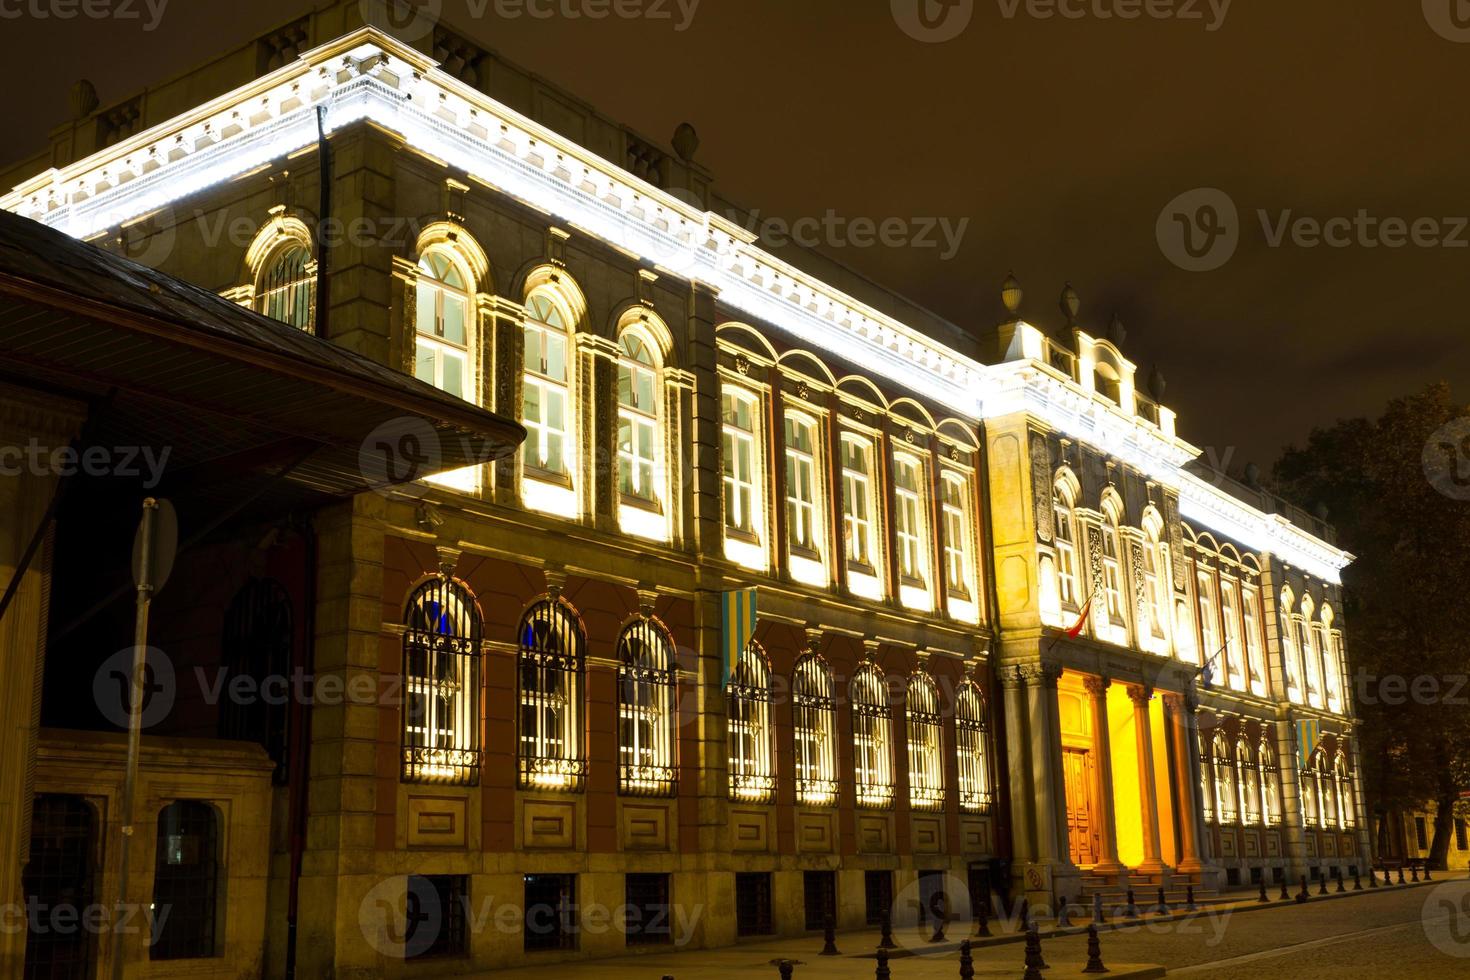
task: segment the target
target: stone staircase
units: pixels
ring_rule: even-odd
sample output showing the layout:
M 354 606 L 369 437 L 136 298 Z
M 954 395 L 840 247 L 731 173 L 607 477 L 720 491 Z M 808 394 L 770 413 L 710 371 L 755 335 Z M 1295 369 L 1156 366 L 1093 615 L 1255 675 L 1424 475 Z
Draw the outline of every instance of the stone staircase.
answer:
M 1165 898 L 1172 910 L 1182 908 L 1187 902 L 1188 890 L 1192 885 L 1195 904 L 1203 906 L 1218 900 L 1220 896 L 1217 888 L 1204 886 L 1198 872 L 1184 873 L 1173 870 L 1149 874 L 1125 870 L 1115 875 L 1100 875 L 1084 870 L 1081 880 L 1082 893 L 1074 902 L 1086 908 L 1091 908 L 1094 895 L 1101 895 L 1105 909 L 1111 914 L 1113 909 L 1126 905 L 1128 889 L 1133 889 L 1135 902 L 1142 911 L 1157 907 L 1159 888 L 1163 888 Z

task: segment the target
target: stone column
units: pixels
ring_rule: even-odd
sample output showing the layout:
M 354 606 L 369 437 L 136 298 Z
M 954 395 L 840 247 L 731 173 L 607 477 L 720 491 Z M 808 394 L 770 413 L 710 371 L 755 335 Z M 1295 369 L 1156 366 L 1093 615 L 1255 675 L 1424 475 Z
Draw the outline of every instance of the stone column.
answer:
M 1150 874 L 1162 872 L 1164 868 L 1160 852 L 1160 832 L 1157 808 L 1157 790 L 1149 708 L 1149 704 L 1153 697 L 1153 688 L 1145 686 L 1129 686 L 1128 693 L 1133 703 L 1140 780 L 1144 859 L 1138 870 Z
M 998 672 L 1003 691 L 1005 710 L 1006 744 L 1010 793 L 1011 826 L 1013 861 L 1017 869 L 1034 859 L 1034 794 L 1030 791 L 1029 768 L 1025 738 L 1024 704 L 1022 694 L 1023 679 L 1018 668 L 1002 667 Z
M 1298 881 L 1301 875 L 1308 872 L 1309 864 L 1306 854 L 1306 830 L 1302 806 L 1302 790 L 1299 772 L 1300 762 L 1294 713 L 1290 707 L 1283 707 L 1275 730 L 1277 763 L 1279 768 L 1282 812 L 1280 828 L 1283 856 L 1289 881 Z
M 1055 679 L 1048 680 L 1048 671 L 1037 666 L 1025 667 L 1027 693 L 1032 785 L 1034 797 L 1034 823 L 1036 830 L 1036 861 L 1042 863 L 1056 862 L 1065 859 L 1065 850 L 1059 850 L 1059 803 L 1051 770 L 1051 739 L 1049 729 L 1055 718 Z
M 1199 850 L 1202 836 L 1202 806 L 1199 798 L 1200 782 L 1197 776 L 1198 768 L 1194 758 L 1197 751 L 1197 742 L 1192 736 L 1189 720 L 1193 714 L 1181 697 L 1171 695 L 1164 698 L 1166 729 L 1176 762 L 1175 798 L 1179 813 L 1181 855 L 1178 870 L 1186 873 L 1199 872 L 1205 867 Z
M 1099 810 L 1099 852 L 1097 862 L 1093 869 L 1094 874 L 1114 874 L 1124 869 L 1118 858 L 1111 749 L 1107 705 L 1107 693 L 1112 680 L 1106 677 L 1090 677 L 1084 682 L 1090 697 L 1096 754 L 1094 787 Z

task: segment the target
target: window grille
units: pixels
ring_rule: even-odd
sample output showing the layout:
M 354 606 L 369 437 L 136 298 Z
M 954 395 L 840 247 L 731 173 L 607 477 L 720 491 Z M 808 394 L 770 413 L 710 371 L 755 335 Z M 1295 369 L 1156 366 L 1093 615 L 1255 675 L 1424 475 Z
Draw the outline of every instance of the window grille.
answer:
M 569 791 L 581 790 L 586 773 L 582 720 L 585 654 L 585 637 L 577 616 L 560 598 L 539 602 L 524 616 L 520 630 L 519 672 L 521 716 L 520 743 L 520 784 L 522 788 Z
M 625 627 L 618 642 L 619 678 L 619 785 L 622 792 L 629 795 L 672 796 L 676 780 L 676 669 L 673 644 L 660 623 L 644 616 Z
M 413 592 L 407 603 L 403 644 L 403 689 L 405 697 L 402 738 L 402 776 L 405 781 L 474 785 L 478 782 L 481 759 L 479 731 L 479 655 L 481 643 L 481 618 L 474 598 L 461 584 L 441 576 L 426 582 Z
M 931 677 L 921 672 L 912 676 L 908 684 L 907 718 L 909 758 L 910 804 L 915 810 L 939 810 L 944 806 L 944 781 L 942 763 L 942 723 L 937 689 Z

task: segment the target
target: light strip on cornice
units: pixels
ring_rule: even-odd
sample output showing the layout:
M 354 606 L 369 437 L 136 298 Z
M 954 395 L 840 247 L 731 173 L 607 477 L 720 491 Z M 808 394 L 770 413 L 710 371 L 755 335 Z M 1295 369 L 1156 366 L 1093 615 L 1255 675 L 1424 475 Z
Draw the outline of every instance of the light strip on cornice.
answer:
M 303 54 L 300 60 L 210 103 L 59 170 L 47 170 L 0 200 L 0 205 L 85 239 L 138 219 L 314 143 L 317 105 L 326 105 L 328 133 L 365 119 L 402 136 L 409 144 L 516 198 L 676 274 L 717 288 L 723 303 L 935 401 L 964 418 L 980 420 L 1026 410 L 1068 436 L 1093 444 L 1170 486 L 1189 484 L 1180 468 L 1197 452 L 1024 361 L 985 366 L 757 248 L 744 230 L 653 186 L 438 70 L 430 58 L 369 27 Z M 1331 547 L 1286 547 L 1314 537 L 1252 509 L 1242 501 L 1200 500 L 1194 518 L 1236 535 L 1243 544 L 1272 551 L 1304 568 L 1321 568 Z
M 1284 562 L 1332 584 L 1340 584 L 1340 571 L 1354 560 L 1352 555 L 1317 538 L 1278 515 L 1266 514 L 1237 499 L 1224 490 L 1188 472 L 1180 472 L 1180 516 L 1222 533 L 1252 548 L 1271 553 Z

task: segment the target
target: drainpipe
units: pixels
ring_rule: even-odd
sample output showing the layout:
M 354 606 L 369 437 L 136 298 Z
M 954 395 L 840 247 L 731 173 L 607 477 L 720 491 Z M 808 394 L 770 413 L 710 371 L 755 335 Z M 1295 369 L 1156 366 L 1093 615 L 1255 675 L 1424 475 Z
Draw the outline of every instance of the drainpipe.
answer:
M 320 195 L 318 213 L 316 292 L 314 334 L 324 339 L 329 337 L 330 296 L 329 289 L 330 282 L 328 241 L 330 226 L 332 197 L 331 188 L 333 178 L 331 149 L 325 132 L 326 106 L 320 104 L 317 108 L 319 183 Z

